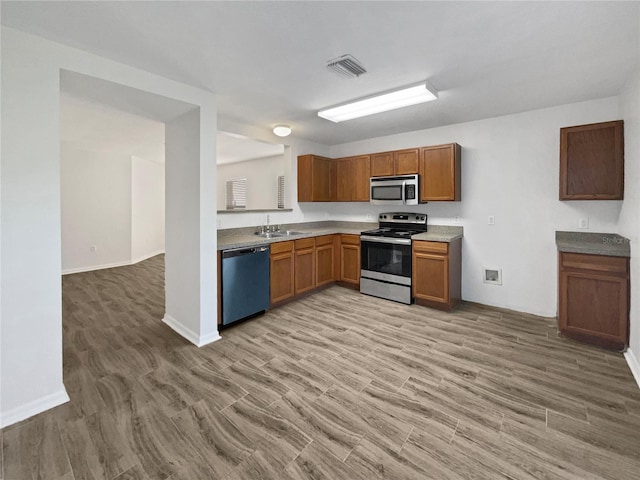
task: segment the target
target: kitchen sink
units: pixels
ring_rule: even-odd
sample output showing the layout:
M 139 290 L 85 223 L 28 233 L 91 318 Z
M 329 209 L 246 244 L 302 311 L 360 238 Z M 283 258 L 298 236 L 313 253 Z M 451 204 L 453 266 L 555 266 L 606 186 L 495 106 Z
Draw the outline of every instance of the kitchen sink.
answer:
M 304 234 L 304 232 L 294 231 L 287 230 L 287 231 L 270 232 L 260 233 L 257 232 L 254 234 L 262 238 L 274 238 L 291 236 Z
M 285 236 L 285 234 L 281 232 L 270 232 L 260 233 L 256 232 L 255 235 L 260 237 L 263 238 L 274 238 L 281 237 Z

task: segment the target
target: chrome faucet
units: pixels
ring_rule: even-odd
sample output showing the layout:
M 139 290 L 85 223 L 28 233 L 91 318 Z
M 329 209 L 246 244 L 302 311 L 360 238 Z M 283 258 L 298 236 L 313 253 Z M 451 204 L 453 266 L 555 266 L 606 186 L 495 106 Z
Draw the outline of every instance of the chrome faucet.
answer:
M 269 214 L 267 214 L 266 217 L 266 232 L 270 232 L 269 219 Z

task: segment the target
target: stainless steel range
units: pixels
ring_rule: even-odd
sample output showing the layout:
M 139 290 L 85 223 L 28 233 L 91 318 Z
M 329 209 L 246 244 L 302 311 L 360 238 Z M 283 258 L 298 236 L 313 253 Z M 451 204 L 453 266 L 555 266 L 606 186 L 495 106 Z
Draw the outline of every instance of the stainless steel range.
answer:
M 381 213 L 379 217 L 379 229 L 362 232 L 360 237 L 361 245 L 361 271 L 360 292 L 366 294 L 388 299 L 407 304 L 412 304 L 412 235 L 427 231 L 427 215 L 411 213 Z

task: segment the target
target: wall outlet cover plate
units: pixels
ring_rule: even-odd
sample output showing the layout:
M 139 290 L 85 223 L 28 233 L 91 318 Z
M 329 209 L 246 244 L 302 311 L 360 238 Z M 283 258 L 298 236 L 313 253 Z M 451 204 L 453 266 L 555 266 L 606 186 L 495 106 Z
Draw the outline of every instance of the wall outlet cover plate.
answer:
M 502 273 L 501 269 L 493 268 L 483 267 L 483 283 L 497 285 L 502 285 Z

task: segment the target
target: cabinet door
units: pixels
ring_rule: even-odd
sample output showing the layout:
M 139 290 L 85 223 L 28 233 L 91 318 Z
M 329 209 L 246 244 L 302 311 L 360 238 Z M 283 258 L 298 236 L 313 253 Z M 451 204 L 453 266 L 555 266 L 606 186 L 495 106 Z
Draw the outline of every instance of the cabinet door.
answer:
M 623 121 L 616 121 L 563 128 L 560 131 L 560 200 L 622 200 L 624 187 L 624 154 Z
M 413 291 L 414 297 L 426 300 L 447 304 L 449 303 L 449 261 L 446 255 L 431 253 L 414 252 L 413 257 Z
M 371 176 L 375 177 L 382 176 L 389 176 L 394 175 L 394 152 L 386 152 L 382 153 L 373 154 L 370 156 L 371 162 Z
M 335 281 L 335 275 L 334 264 L 335 260 L 334 255 L 334 235 L 316 237 L 316 246 L 315 250 L 316 258 L 316 262 L 315 266 L 316 270 L 316 286 L 320 286 Z
M 353 158 L 341 158 L 336 160 L 336 176 L 337 190 L 336 201 L 341 202 L 347 202 L 352 200 L 352 194 L 354 190 L 353 185 Z
M 294 295 L 294 262 L 293 241 L 286 241 L 271 244 L 270 269 L 270 296 L 272 304 L 289 298 Z
M 336 194 L 335 177 L 335 163 L 333 159 L 321 157 L 313 156 L 312 161 L 312 201 L 317 202 L 324 202 L 335 201 Z
M 419 149 L 410 149 L 398 151 L 395 152 L 395 175 L 415 174 L 419 174 Z
M 336 193 L 335 160 L 328 158 L 311 155 L 303 155 L 298 157 L 298 202 L 305 202 L 335 201 Z
M 420 198 L 422 202 L 431 201 L 460 201 L 460 146 L 456 144 L 448 144 L 431 147 L 424 147 L 420 149 Z
M 313 201 L 312 196 L 312 169 L 313 155 L 302 155 L 297 158 L 298 163 L 297 174 L 298 198 L 298 202 L 309 202 Z
M 352 188 L 351 195 L 351 201 L 369 202 L 370 198 L 370 179 L 371 175 L 370 170 L 370 155 L 365 155 L 363 156 L 353 157 L 351 160 L 351 184 Z
M 297 242 L 303 243 L 300 241 L 296 241 L 295 260 L 295 295 L 311 290 L 315 287 L 315 255 L 312 238 L 303 240 L 309 241 L 310 245 L 305 248 L 298 248 Z
M 616 341 L 626 345 L 627 319 L 627 305 L 626 278 L 614 277 L 599 274 L 576 272 L 563 272 L 561 280 L 564 286 L 560 327 L 564 331 L 598 336 L 611 341 Z
M 360 281 L 360 245 L 344 244 L 341 245 L 341 271 L 340 280 L 344 282 L 359 285 Z

